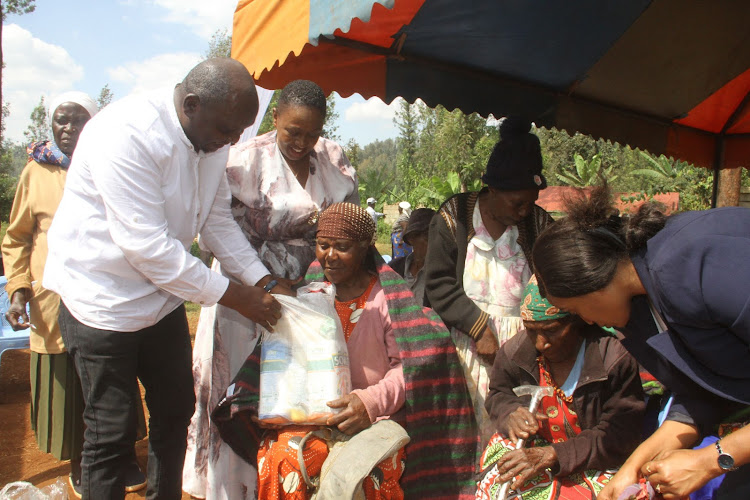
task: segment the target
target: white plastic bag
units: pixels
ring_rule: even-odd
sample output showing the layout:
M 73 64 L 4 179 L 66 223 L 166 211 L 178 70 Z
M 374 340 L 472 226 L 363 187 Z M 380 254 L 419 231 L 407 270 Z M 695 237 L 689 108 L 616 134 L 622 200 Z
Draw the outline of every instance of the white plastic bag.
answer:
M 67 481 L 59 476 L 55 482 L 40 489 L 30 483 L 22 481 L 13 482 L 8 484 L 0 490 L 0 500 L 68 500 L 68 488 Z
M 297 297 L 274 295 L 282 306 L 282 317 L 274 327 L 274 332 L 264 332 L 261 350 L 259 420 L 269 423 L 285 425 L 298 424 L 325 424 L 328 417 L 340 411 L 329 408 L 326 403 L 351 393 L 351 380 L 347 347 L 342 328 L 334 306 L 334 289 L 332 285 L 323 283 L 313 283 L 299 289 Z

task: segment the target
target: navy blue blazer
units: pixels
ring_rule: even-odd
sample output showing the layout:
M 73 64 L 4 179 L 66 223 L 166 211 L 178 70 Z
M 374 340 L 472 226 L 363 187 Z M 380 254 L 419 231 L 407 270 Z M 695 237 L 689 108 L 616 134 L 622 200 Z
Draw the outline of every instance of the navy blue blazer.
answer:
M 740 407 L 750 405 L 750 209 L 729 207 L 705 211 L 684 213 L 671 217 L 664 228 L 647 242 L 645 247 L 631 255 L 632 262 L 655 308 L 661 315 L 669 330 L 659 334 L 645 296 L 634 297 L 629 324 L 622 330 L 626 337 L 623 343 L 645 368 L 675 393 L 675 403 L 701 425 L 717 423 Z

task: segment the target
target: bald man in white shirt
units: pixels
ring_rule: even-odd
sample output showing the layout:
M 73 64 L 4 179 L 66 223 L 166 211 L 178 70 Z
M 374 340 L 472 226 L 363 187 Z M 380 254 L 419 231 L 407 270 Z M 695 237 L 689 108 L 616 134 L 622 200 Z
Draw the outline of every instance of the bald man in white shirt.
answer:
M 48 236 L 49 251 L 43 286 L 61 295 L 60 325 L 64 342 L 75 362 L 85 397 L 84 419 L 86 426 L 82 466 L 83 499 L 124 499 L 123 467 L 135 437 L 136 423 L 131 399 L 139 397 L 137 378 L 144 384 L 150 416 L 150 429 L 147 498 L 180 499 L 187 427 L 195 405 L 191 367 L 191 347 L 183 301 L 188 300 L 207 306 L 220 303 L 271 329 L 280 315 L 280 305 L 269 293 L 291 293 L 289 282 L 271 277 L 231 216 L 231 197 L 225 174 L 229 145 L 237 141 L 242 131 L 253 123 L 259 105 L 252 77 L 238 61 L 212 58 L 196 66 L 174 89 L 121 99 L 104 109 L 83 129 L 68 175 L 64 194 Z M 231 279 L 212 271 L 188 252 L 197 233 Z

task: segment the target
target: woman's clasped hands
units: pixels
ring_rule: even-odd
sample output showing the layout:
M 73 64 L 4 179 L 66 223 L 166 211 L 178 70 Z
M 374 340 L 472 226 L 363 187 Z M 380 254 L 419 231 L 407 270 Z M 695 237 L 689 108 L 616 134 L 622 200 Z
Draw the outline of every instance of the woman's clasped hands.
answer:
M 558 461 L 555 449 L 551 445 L 542 447 L 522 448 L 508 452 L 497 462 L 498 470 L 502 482 L 512 481 L 511 488 L 516 489 L 532 478 L 538 475 L 546 469 L 555 467 Z M 541 413 L 533 414 L 526 408 L 520 407 L 508 416 L 507 425 L 509 437 L 514 442 L 521 438 L 525 440 L 538 433 L 540 426 L 540 421 L 548 419 Z

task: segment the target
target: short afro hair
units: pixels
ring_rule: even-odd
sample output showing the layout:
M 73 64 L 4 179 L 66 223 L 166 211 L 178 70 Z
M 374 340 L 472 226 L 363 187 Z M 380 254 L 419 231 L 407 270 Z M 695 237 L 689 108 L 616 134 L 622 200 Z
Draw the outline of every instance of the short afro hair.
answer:
M 327 106 L 326 97 L 322 89 L 314 82 L 307 80 L 295 80 L 286 85 L 282 90 L 279 96 L 277 107 L 281 109 L 289 105 L 310 107 L 319 110 L 325 117 L 327 110 Z

